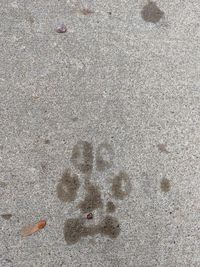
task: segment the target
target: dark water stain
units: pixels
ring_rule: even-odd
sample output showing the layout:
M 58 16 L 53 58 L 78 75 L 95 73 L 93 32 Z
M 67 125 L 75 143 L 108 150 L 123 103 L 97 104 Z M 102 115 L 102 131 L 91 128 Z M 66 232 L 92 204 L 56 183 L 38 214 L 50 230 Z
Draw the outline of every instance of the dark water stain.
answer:
M 115 218 L 110 216 L 106 216 L 104 220 L 101 223 L 99 227 L 99 232 L 104 235 L 107 235 L 112 238 L 116 238 L 119 235 L 120 231 L 120 226 L 118 220 Z
M 120 173 L 113 178 L 112 184 L 112 188 L 113 196 L 117 198 L 122 200 L 123 199 L 130 194 L 131 190 L 131 184 L 129 176 L 124 172 L 121 171 Z
M 50 144 L 50 140 L 47 139 L 45 140 L 44 141 L 45 144 Z
M 119 235 L 120 231 L 120 228 L 119 223 L 117 219 L 110 216 L 106 216 L 100 224 L 88 227 L 84 226 L 85 221 L 83 219 L 79 218 L 75 218 L 67 219 L 64 226 L 64 233 L 65 241 L 70 245 L 77 243 L 83 237 L 89 236 L 93 236 L 99 234 L 108 236 L 111 238 L 115 238 Z
M 5 188 L 7 185 L 5 182 L 1 181 L 0 182 L 0 187 Z
M 99 189 L 95 186 L 91 184 L 90 184 L 86 187 L 87 193 L 84 200 L 83 201 L 79 203 L 78 207 L 80 208 L 83 213 L 90 212 L 99 208 L 103 207 L 103 203 L 101 197 L 101 193 Z
M 10 220 L 12 216 L 13 215 L 9 213 L 7 214 L 1 214 L 1 217 L 6 220 Z
M 31 25 L 33 24 L 35 20 L 34 19 L 32 16 L 28 16 L 27 19 Z
M 34 24 L 35 20 L 33 16 L 31 14 L 27 13 L 25 16 L 25 19 L 30 25 L 31 26 Z
M 74 122 L 78 121 L 78 117 L 73 117 L 72 120 Z
M 84 9 L 80 10 L 82 14 L 86 16 L 94 14 L 94 11 L 87 8 L 82 8 Z
M 78 175 L 74 174 L 73 173 L 72 175 L 70 170 L 66 170 L 63 175 L 61 181 L 58 183 L 57 188 L 57 195 L 59 199 L 63 202 L 68 202 L 72 201 L 76 198 L 77 192 L 80 186 L 80 181 L 79 183 Z
M 64 227 L 64 235 L 65 239 L 68 244 L 74 244 L 78 242 L 81 238 L 82 237 L 86 236 L 90 234 L 91 234 L 88 228 L 84 226 L 84 222 L 83 219 L 76 218 L 73 218 L 66 220 Z
M 166 178 L 163 178 L 161 181 L 160 186 L 161 190 L 166 193 L 167 192 L 169 192 L 171 188 L 170 180 Z
M 116 208 L 113 202 L 112 201 L 108 201 L 107 204 L 107 210 L 105 210 L 109 213 L 115 212 Z
M 93 148 L 91 144 L 86 141 L 79 141 L 73 148 L 72 152 L 71 161 L 71 162 L 74 166 L 77 169 L 83 173 L 87 173 L 92 171 L 93 163 Z
M 144 20 L 144 21 L 148 22 L 155 23 L 159 22 L 162 17 L 164 16 L 164 12 L 160 10 L 157 6 L 155 2 L 149 1 L 149 3 L 143 7 L 142 12 L 141 10 L 141 15 Z
M 160 151 L 164 153 L 168 154 L 169 152 L 166 147 L 168 145 L 164 144 L 158 144 L 157 146 Z
M 111 146 L 107 143 L 103 143 L 98 146 L 96 154 L 96 166 L 98 171 L 104 171 L 110 168 L 112 165 L 113 164 L 114 152 Z
M 34 18 L 30 16 L 29 19 L 30 23 L 33 24 L 34 22 Z

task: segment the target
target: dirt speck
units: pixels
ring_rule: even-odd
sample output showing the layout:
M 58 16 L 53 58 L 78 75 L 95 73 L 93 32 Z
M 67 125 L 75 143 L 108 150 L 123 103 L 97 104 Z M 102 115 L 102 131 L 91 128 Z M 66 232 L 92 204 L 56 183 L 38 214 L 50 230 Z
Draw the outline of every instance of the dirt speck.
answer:
M 93 214 L 92 213 L 88 213 L 86 217 L 88 220 L 94 219 L 93 218 Z
M 108 201 L 107 204 L 107 212 L 110 213 L 115 212 L 116 208 L 113 202 L 112 201 Z
M 110 145 L 106 143 L 103 143 L 98 146 L 96 154 L 96 166 L 98 171 L 104 171 L 110 168 L 112 165 L 113 164 L 114 152 L 111 146 L 112 145 Z
M 92 171 L 93 163 L 93 148 L 91 144 L 86 141 L 79 141 L 73 148 L 71 159 L 71 161 L 75 168 L 82 172 L 83 173 L 87 173 Z
M 83 8 L 81 11 L 82 14 L 86 16 L 94 14 L 94 11 L 87 8 Z
M 62 177 L 61 181 L 58 183 L 57 188 L 57 195 L 59 199 L 63 202 L 69 202 L 74 200 L 77 194 L 77 191 L 80 186 L 80 181 L 79 183 L 78 175 L 74 174 L 73 173 L 72 175 L 70 170 L 66 170 Z
M 89 184 L 86 189 L 87 191 L 87 193 L 84 200 L 81 202 L 80 203 L 78 206 L 84 214 L 85 213 L 90 212 L 97 209 L 102 207 L 103 205 L 102 201 L 101 196 L 100 190 L 95 186 L 91 184 Z
M 170 180 L 166 178 L 163 178 L 161 181 L 160 186 L 161 190 L 166 193 L 167 192 L 169 192 L 171 188 Z
M 55 30 L 56 30 L 57 33 L 63 33 L 67 32 L 67 28 L 63 23 L 59 25 L 58 25 Z
M 1 217 L 6 220 L 10 220 L 12 216 L 13 215 L 9 213 L 7 214 L 1 214 Z
M 122 200 L 123 199 L 130 194 L 131 190 L 131 184 L 129 176 L 124 172 L 121 171 L 120 173 L 113 178 L 112 185 L 112 189 L 113 195 L 114 197 Z
M 157 146 L 161 153 L 162 152 L 168 154 L 169 152 L 166 147 L 168 145 L 164 144 L 158 144 Z
M 104 235 L 107 235 L 112 238 L 116 238 L 119 234 L 120 232 L 120 228 L 118 220 L 115 218 L 110 216 L 106 216 L 104 220 L 101 223 L 99 227 L 100 233 Z
M 141 10 L 141 15 L 144 20 L 144 21 L 148 22 L 155 23 L 159 22 L 162 17 L 164 16 L 164 12 L 160 10 L 157 6 L 155 2 L 149 1 L 149 3 L 143 7 L 142 12 Z

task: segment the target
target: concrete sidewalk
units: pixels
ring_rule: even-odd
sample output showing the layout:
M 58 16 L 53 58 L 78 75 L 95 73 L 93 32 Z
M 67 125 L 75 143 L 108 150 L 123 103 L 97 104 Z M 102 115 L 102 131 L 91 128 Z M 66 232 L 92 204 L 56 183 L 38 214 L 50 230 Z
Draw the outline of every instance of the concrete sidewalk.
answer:
M 145 0 L 70 1 L 64 0 L 55 1 L 51 0 L 0 0 L 0 40 L 1 44 L 0 63 L 0 231 L 0 267 L 42 267 L 77 266 L 111 267 L 200 266 L 200 177 L 200 122 L 200 71 L 200 5 L 198 0 L 183 1 L 183 0 L 149 2 Z M 28 237 L 21 237 L 21 228 L 38 222 L 43 218 L 48 222 L 44 229 Z

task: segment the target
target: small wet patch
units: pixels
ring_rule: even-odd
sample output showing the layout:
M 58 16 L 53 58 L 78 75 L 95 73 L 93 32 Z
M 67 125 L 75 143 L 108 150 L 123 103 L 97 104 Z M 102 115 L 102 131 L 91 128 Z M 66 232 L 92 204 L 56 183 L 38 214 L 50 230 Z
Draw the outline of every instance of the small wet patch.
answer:
M 141 15 L 144 21 L 148 22 L 155 23 L 159 22 L 162 17 L 164 16 L 164 12 L 160 10 L 157 6 L 155 2 L 151 2 L 151 1 L 146 5 L 144 6 L 141 12 Z
M 64 233 L 65 241 L 69 244 L 74 244 L 78 242 L 83 237 L 89 236 L 93 236 L 99 234 L 107 236 L 111 238 L 116 238 L 120 233 L 120 226 L 118 220 L 115 218 L 110 216 L 106 216 L 100 223 L 99 225 L 95 225 L 90 227 L 86 227 L 84 224 L 84 219 L 80 218 L 73 218 L 66 220 L 64 227 Z
M 8 213 L 6 214 L 1 214 L 1 217 L 6 220 L 10 220 L 12 216 L 12 214 Z
M 171 187 L 171 184 L 169 179 L 165 178 L 164 177 L 161 181 L 160 185 L 161 191 L 165 192 L 165 193 L 170 191 Z

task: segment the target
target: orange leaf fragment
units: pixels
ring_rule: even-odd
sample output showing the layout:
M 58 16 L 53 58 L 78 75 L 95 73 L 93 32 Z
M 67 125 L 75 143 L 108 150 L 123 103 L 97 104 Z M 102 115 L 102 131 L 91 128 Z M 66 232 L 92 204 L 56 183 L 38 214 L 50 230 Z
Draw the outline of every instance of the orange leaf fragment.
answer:
M 21 233 L 23 237 L 24 237 L 34 234 L 36 232 L 37 232 L 42 229 L 46 226 L 46 221 L 44 220 L 40 220 L 37 224 L 33 225 L 31 225 L 23 227 Z

